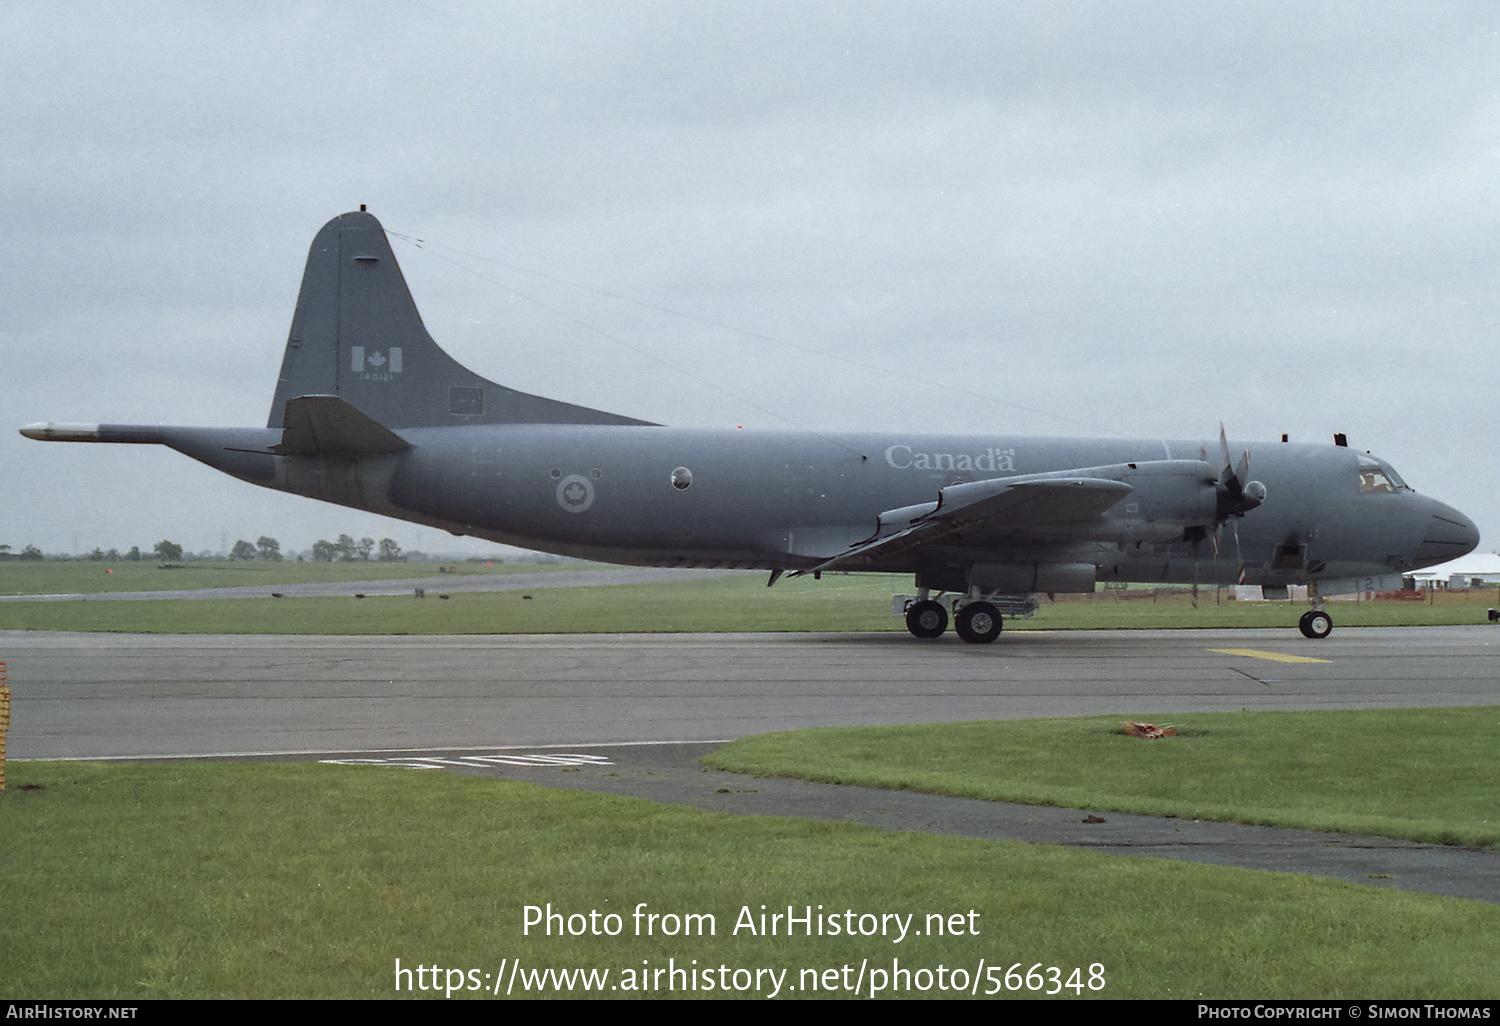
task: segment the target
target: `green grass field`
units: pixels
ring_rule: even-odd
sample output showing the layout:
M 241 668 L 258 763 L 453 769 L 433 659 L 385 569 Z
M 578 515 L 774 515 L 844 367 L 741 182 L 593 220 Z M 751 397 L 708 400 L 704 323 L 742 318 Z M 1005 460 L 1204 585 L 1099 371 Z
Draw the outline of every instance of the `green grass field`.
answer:
M 390 580 L 399 578 L 439 576 L 441 570 L 461 575 L 500 574 L 598 567 L 598 563 L 558 562 L 541 563 L 487 562 L 414 563 L 394 561 L 305 562 L 197 561 L 163 567 L 152 561 L 32 561 L 9 560 L 0 562 L 0 595 L 77 594 L 251 586 L 262 585 L 268 588 L 284 584 Z
M 1006 995 L 1004 972 L 1018 964 L 1015 996 L 1030 996 L 1023 974 L 1040 962 L 1037 984 L 1063 987 L 1057 998 L 1495 998 L 1500 907 L 1296 876 L 782 819 L 743 817 L 445 773 L 300 764 L 120 765 L 19 762 L 0 801 L 0 961 L 6 998 L 346 998 L 397 996 L 395 967 L 442 966 L 445 981 L 488 988 L 518 960 L 523 976 L 542 969 L 609 971 L 604 987 L 638 984 L 645 968 L 710 968 L 714 980 L 750 982 L 756 969 L 783 973 L 780 997 L 839 996 L 864 966 L 864 996 L 876 970 L 914 972 L 904 996 L 968 996 L 939 989 L 937 973 Z M 762 906 L 876 914 L 961 916 L 963 935 L 772 937 L 732 931 L 744 908 L 757 917 Z M 557 911 L 621 915 L 619 936 L 547 936 L 522 928 L 527 904 Z M 714 915 L 713 936 L 634 936 L 631 913 L 640 901 L 657 913 Z M 586 996 L 554 981 L 531 994 Z M 763 975 L 760 988 L 730 993 L 765 998 L 773 979 Z M 606 997 L 639 996 L 640 990 L 604 991 Z M 1074 967 L 1080 994 L 1065 986 Z M 409 996 L 446 999 L 442 990 Z M 464 989 L 452 998 L 489 995 Z
M 1416 841 L 1493 847 L 1500 844 L 1500 771 L 1494 759 L 1494 739 L 1500 731 L 1500 706 L 1291 712 L 1192 713 L 1169 717 L 1178 736 L 1147 741 L 1125 735 L 1120 717 L 995 721 L 890 727 L 827 728 L 764 734 L 732 742 L 705 760 L 712 767 L 740 772 L 1034 804 L 1398 837 Z
M 825 575 L 822 580 L 794 578 L 767 589 L 763 575 L 751 574 L 668 583 L 531 590 L 527 592 L 455 593 L 446 602 L 431 592 L 420 601 L 411 596 L 123 601 L 0 602 L 0 629 L 72 630 L 164 633 L 473 634 L 773 631 L 904 631 L 903 621 L 890 615 L 890 596 L 911 590 L 910 577 L 891 575 Z M 1293 627 L 1303 607 L 1292 603 L 1222 601 L 1216 592 L 1206 589 L 1195 608 L 1188 592 L 1137 590 L 1128 600 L 1109 592 L 1044 604 L 1032 620 L 1007 620 L 1006 629 L 1099 629 Z M 436 574 L 436 568 L 402 564 L 203 564 L 201 570 L 160 571 L 148 566 L 103 582 L 99 564 L 26 564 L 29 579 L 5 577 L 17 563 L 0 569 L 0 592 L 23 594 L 86 592 L 88 584 L 120 591 L 262 583 L 267 587 L 299 580 L 360 580 L 360 568 L 380 568 L 385 577 Z M 1484 622 L 1486 606 L 1500 603 L 1493 591 L 1438 593 L 1429 601 L 1338 602 L 1330 606 L 1338 626 L 1440 625 Z M 460 572 L 515 572 L 540 568 L 518 564 L 458 564 Z M 37 566 L 63 568 L 55 578 L 42 575 Z

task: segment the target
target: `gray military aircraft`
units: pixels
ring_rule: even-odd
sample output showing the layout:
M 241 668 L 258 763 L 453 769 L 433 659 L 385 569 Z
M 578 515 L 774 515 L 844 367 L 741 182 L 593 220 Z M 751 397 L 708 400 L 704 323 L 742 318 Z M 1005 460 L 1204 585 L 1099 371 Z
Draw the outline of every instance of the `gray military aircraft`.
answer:
M 1477 547 L 1478 528 L 1458 510 L 1412 491 L 1388 463 L 1343 445 L 1263 444 L 1235 461 L 1221 428 L 1217 447 L 1185 441 L 875 433 L 832 436 L 735 430 L 681 430 L 512 390 L 472 373 L 445 353 L 427 333 L 379 221 L 362 208 L 329 221 L 312 244 L 266 428 L 36 424 L 21 433 L 40 440 L 163 444 L 247 482 L 499 542 L 587 559 L 649 566 L 747 568 L 798 574 L 855 571 L 914 574 L 917 595 L 896 597 L 895 609 L 915 637 L 938 638 L 952 617 L 965 642 L 993 642 L 1004 616 L 1028 610 L 1034 593 L 1090 592 L 1099 581 L 1262 585 L 1271 594 L 1305 583 L 1315 600 L 1299 626 L 1307 637 L 1325 637 L 1333 624 L 1317 595 L 1384 586 L 1379 579 L 1456 558 Z

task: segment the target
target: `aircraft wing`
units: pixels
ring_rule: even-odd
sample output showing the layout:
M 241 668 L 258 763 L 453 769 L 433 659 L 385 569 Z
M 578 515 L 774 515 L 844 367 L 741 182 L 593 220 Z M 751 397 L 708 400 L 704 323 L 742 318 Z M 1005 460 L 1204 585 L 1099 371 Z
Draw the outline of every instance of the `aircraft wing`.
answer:
M 808 571 L 873 569 L 895 557 L 962 531 L 985 525 L 1017 529 L 1094 520 L 1134 490 L 1128 483 L 1095 474 L 1115 468 L 1092 468 L 1080 471 L 971 482 L 940 489 L 938 501 L 882 512 L 874 535 Z

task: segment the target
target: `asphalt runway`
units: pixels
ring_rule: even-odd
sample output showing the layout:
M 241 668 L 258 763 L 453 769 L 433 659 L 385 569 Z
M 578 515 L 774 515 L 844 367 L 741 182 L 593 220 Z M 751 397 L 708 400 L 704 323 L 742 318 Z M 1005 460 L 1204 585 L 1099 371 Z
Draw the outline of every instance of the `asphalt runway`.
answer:
M 506 776 L 730 811 L 845 819 L 896 828 L 1068 844 L 1100 850 L 1322 874 L 1355 882 L 1500 901 L 1500 854 L 1390 841 L 1104 814 L 1101 823 L 1087 823 L 1083 813 L 706 773 L 693 760 L 712 743 L 763 731 L 811 726 L 1107 714 L 1154 721 L 1190 711 L 1485 705 L 1500 703 L 1500 627 L 1340 629 L 1323 642 L 1308 642 L 1292 628 L 1260 631 L 1011 632 L 991 646 L 969 646 L 952 637 L 925 643 L 903 634 L 776 634 L 404 637 L 174 636 L 0 632 L 0 656 L 8 665 L 14 701 L 8 754 L 15 759 L 223 757 L 376 761 Z

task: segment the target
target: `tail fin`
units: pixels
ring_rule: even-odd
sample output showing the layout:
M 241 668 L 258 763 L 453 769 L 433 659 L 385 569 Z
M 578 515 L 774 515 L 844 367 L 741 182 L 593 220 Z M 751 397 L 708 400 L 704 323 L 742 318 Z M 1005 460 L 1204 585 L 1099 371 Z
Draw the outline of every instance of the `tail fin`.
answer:
M 374 216 L 362 211 L 343 214 L 327 223 L 316 236 L 311 247 L 268 424 L 272 428 L 287 427 L 287 402 L 308 395 L 338 396 L 380 424 L 390 428 L 509 423 L 548 423 L 642 425 L 649 423 L 512 390 L 470 372 L 440 348 L 425 329 L 380 223 Z

